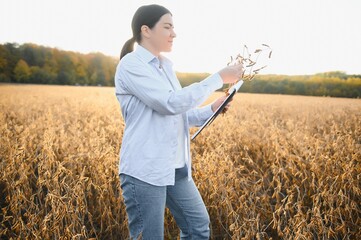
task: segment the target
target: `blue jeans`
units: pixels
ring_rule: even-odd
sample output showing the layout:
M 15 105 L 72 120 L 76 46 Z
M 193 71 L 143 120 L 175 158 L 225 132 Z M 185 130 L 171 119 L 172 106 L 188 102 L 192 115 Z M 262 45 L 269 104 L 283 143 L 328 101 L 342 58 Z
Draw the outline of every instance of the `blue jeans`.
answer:
M 125 174 L 120 174 L 122 192 L 127 214 L 130 234 L 130 239 L 137 239 L 140 235 L 144 240 L 153 239 L 159 240 L 164 238 L 164 215 L 166 206 L 169 208 L 180 230 L 180 235 L 181 239 L 209 239 L 210 232 L 209 225 L 210 222 L 208 213 L 203 201 L 197 188 L 192 180 L 188 182 L 187 171 L 187 167 L 176 169 L 175 182 L 175 186 L 155 186 L 147 183 Z

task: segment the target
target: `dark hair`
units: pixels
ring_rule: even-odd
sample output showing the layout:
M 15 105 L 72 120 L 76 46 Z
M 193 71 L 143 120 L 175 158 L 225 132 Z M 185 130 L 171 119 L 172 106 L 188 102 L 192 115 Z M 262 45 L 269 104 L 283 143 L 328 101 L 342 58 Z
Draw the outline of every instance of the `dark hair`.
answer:
M 127 54 L 133 51 L 133 47 L 135 42 L 139 43 L 141 40 L 141 28 L 144 24 L 145 25 L 152 29 L 159 20 L 163 15 L 168 13 L 171 14 L 169 10 L 162 6 L 154 4 L 150 5 L 147 5 L 139 7 L 135 13 L 133 17 L 131 25 L 133 34 L 133 37 L 124 43 L 120 56 L 120 60 L 121 59 Z

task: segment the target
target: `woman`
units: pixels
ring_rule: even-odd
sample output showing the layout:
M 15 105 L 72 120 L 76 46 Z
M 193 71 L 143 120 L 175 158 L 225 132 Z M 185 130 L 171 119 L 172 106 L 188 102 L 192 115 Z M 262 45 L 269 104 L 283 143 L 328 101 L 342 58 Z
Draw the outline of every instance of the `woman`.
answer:
M 207 106 L 196 108 L 225 83 L 232 83 L 238 80 L 242 74 L 243 69 L 242 65 L 227 67 L 198 83 L 182 88 L 172 68 L 172 63 L 159 53 L 171 51 L 175 35 L 172 15 L 168 9 L 158 5 L 147 5 L 139 8 L 133 16 L 132 25 L 133 37 L 124 44 L 115 75 L 116 94 L 125 123 L 125 128 L 122 141 L 119 170 L 122 191 L 127 213 L 131 240 L 141 236 L 145 239 L 163 239 L 164 229 L 164 216 L 165 206 L 169 208 L 181 231 L 181 239 L 209 239 L 209 215 L 201 197 L 191 177 L 191 165 L 189 127 L 202 125 L 212 114 L 223 101 L 224 97 Z M 133 52 L 133 46 L 136 41 L 138 45 Z

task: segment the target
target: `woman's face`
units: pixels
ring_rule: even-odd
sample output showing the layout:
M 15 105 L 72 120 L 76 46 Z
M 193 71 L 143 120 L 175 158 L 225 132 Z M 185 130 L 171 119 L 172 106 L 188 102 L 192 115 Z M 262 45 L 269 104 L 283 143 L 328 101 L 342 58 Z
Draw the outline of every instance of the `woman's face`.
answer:
M 172 50 L 173 40 L 176 36 L 175 32 L 174 31 L 174 27 L 172 18 L 171 14 L 164 14 L 152 29 L 148 29 L 147 34 L 143 35 L 143 39 L 147 41 L 149 43 L 148 47 L 150 47 L 153 54 L 157 55 L 161 52 L 169 52 Z

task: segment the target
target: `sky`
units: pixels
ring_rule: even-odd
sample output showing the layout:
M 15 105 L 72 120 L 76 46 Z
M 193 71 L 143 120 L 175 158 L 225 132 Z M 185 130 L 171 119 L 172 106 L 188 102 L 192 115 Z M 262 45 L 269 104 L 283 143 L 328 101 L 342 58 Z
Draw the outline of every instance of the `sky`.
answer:
M 361 0 L 222 0 L 192 0 L 164 0 L 160 1 L 134 0 L 127 1 L 119 0 L 0 0 L 0 43 L 15 42 L 21 44 L 29 42 L 59 49 L 84 53 L 101 52 L 106 55 L 118 57 L 124 42 L 132 37 L 131 22 L 134 13 L 139 6 L 155 3 L 165 6 L 172 12 L 174 25 L 177 36 L 173 44 L 173 52 L 164 54 L 173 61 L 175 70 L 181 72 L 205 72 L 212 73 L 218 71 L 227 65 L 230 57 L 242 53 L 245 44 L 251 52 L 265 44 L 272 47 L 272 56 L 269 60 L 266 54 L 261 53 L 258 63 L 268 66 L 259 73 L 264 74 L 286 74 L 290 75 L 311 74 L 330 71 L 343 71 L 349 74 L 361 74 Z

